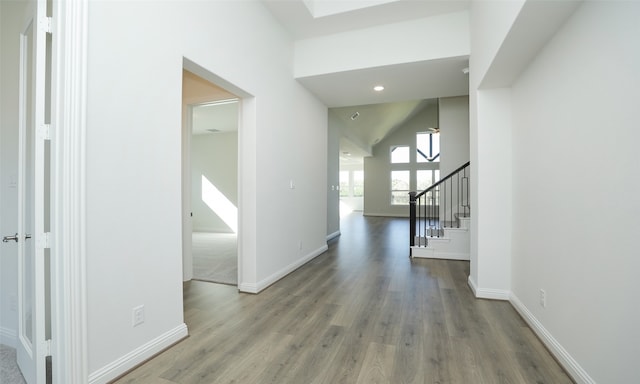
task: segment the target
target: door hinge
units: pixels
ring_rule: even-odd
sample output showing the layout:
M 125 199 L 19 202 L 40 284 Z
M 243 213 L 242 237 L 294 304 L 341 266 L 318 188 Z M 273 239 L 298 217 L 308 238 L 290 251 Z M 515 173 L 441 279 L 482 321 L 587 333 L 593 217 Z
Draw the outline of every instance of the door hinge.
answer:
M 38 133 L 39 137 L 43 139 L 44 140 L 51 140 L 51 125 L 49 124 L 43 124 L 39 126 Z
M 41 241 L 41 247 L 45 249 L 50 249 L 51 247 L 51 239 L 50 232 L 46 232 L 42 234 Z
M 44 17 L 39 20 L 41 20 L 40 27 L 47 33 L 51 34 L 52 32 L 52 18 L 50 17 Z

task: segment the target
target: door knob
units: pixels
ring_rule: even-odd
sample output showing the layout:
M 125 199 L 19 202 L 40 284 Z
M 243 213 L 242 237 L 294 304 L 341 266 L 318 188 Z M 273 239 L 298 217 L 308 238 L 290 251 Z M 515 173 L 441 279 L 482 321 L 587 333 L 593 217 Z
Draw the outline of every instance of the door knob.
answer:
M 16 242 L 18 242 L 18 233 L 14 234 L 16 235 L 10 236 L 4 236 L 2 241 L 5 242 L 5 243 L 10 241 L 13 240 Z

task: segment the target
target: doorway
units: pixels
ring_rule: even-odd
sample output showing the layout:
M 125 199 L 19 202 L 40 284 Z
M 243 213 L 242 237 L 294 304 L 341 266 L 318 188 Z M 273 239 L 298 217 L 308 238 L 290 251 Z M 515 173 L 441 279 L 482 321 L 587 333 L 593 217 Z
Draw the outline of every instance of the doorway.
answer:
M 240 108 L 240 98 L 227 90 L 187 70 L 183 70 L 183 163 L 183 253 L 185 272 L 184 281 L 193 279 L 238 286 L 238 131 Z

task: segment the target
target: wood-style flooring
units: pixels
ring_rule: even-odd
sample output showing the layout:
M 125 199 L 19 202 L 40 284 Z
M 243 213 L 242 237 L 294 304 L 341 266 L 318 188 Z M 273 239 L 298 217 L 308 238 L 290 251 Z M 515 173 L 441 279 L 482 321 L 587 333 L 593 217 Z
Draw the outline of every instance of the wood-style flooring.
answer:
M 118 380 L 117 383 L 276 383 L 281 384 L 394 383 L 572 383 L 570 379 L 508 302 L 475 299 L 467 284 L 469 262 L 426 259 L 411 260 L 408 256 L 408 223 L 406 219 L 367 217 L 355 213 L 342 220 L 340 237 L 330 242 L 328 251 L 257 295 L 238 293 L 235 287 L 194 281 L 185 285 L 185 320 L 191 333 L 189 337 Z

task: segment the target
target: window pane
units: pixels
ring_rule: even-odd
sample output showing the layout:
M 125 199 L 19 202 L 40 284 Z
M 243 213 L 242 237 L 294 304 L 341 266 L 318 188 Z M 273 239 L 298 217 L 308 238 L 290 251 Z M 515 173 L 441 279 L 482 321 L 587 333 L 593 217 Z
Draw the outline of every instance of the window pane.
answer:
M 349 196 L 349 172 L 347 171 L 340 171 L 339 177 L 340 183 L 339 187 L 340 189 L 340 197 L 345 197 Z
M 440 146 L 439 139 L 440 137 L 438 133 L 416 133 L 416 158 L 418 163 L 433 162 L 439 162 Z
M 410 173 L 407 169 L 402 171 L 391 171 L 391 191 L 409 191 L 409 185 Z
M 391 148 L 391 163 L 408 163 L 409 161 L 409 157 L 410 153 L 409 148 L 408 146 L 396 146 Z
M 354 171 L 353 174 L 353 196 L 358 197 L 362 197 L 364 193 L 364 172 L 362 171 Z
M 402 192 L 392 192 L 391 200 L 391 204 L 394 205 L 408 205 L 409 203 L 409 195 L 408 191 L 404 191 Z
M 400 171 L 391 171 L 391 204 L 396 205 L 404 204 L 408 204 L 409 200 L 409 191 L 410 171 L 406 170 Z
M 438 134 L 432 134 L 431 136 L 431 140 L 432 150 L 431 157 L 435 159 L 432 161 L 439 161 L 440 147 L 440 135 Z
M 429 135 L 426 133 L 416 133 L 416 144 L 417 154 L 416 158 L 418 163 L 427 162 L 427 158 L 429 153 Z
M 433 176 L 433 171 L 431 170 L 418 170 L 417 173 L 416 181 L 417 185 L 416 186 L 418 191 L 422 191 L 430 187 L 434 183 Z

